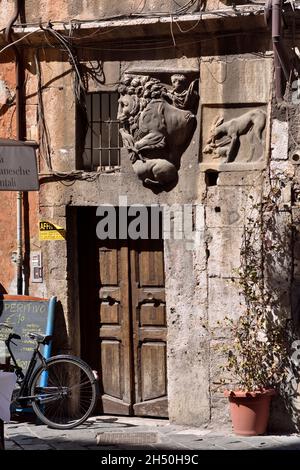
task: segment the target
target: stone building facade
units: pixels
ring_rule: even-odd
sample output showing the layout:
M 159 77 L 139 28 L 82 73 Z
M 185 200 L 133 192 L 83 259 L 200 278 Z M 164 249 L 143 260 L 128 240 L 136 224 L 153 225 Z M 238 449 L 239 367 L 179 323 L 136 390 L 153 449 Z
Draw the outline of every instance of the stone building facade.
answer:
M 298 106 L 290 96 L 279 107 L 275 99 L 273 50 L 270 31 L 264 22 L 264 5 L 258 2 L 236 2 L 235 8 L 225 1 L 146 0 L 102 1 L 23 1 L 2 0 L 0 14 L 1 30 L 5 29 L 13 15 L 15 4 L 20 3 L 20 14 L 13 26 L 12 37 L 21 57 L 25 76 L 20 88 L 24 96 L 24 139 L 39 142 L 39 193 L 24 194 L 24 272 L 23 293 L 40 297 L 57 296 L 59 302 L 55 330 L 56 349 L 80 354 L 98 371 L 103 394 L 99 410 L 110 413 L 168 416 L 173 423 L 196 425 L 229 423 L 226 402 L 218 388 L 218 360 L 206 327 L 214 328 L 225 315 L 236 318 L 241 310 L 239 291 L 230 281 L 239 265 L 241 241 L 245 220 L 252 198 L 259 200 L 272 180 L 279 179 L 283 191 L 277 227 L 299 223 Z M 100 241 L 96 236 L 97 206 L 121 208 L 125 203 L 129 206 L 137 204 L 164 207 L 163 217 L 169 217 L 170 225 L 164 224 L 165 239 L 131 242 L 119 236 L 112 242 Z M 2 193 L 0 219 L 1 284 L 3 292 L 16 293 L 15 249 L 15 193 Z M 15 138 L 15 53 L 1 35 L 0 73 L 1 117 L 0 121 L 1 137 Z M 275 272 L 282 291 L 282 308 L 297 318 L 299 307 L 299 243 L 296 231 L 283 260 L 277 260 Z M 66 240 L 39 241 L 38 221 L 47 221 L 66 229 Z M 288 49 L 297 45 L 297 6 L 293 23 L 288 10 L 285 37 Z M 279 405 L 274 412 L 273 425 L 276 429 L 291 428 L 290 417 Z M 33 282 L 32 255 L 42 253 L 43 276 L 40 282 Z M 192 226 L 192 238 L 180 220 L 185 208 Z

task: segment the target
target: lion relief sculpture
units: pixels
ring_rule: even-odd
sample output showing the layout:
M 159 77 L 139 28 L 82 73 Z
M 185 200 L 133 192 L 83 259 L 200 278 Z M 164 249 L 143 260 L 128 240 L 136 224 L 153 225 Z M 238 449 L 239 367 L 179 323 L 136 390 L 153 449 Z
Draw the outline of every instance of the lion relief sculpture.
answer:
M 180 159 L 183 152 L 189 143 L 195 128 L 196 122 L 195 114 L 198 103 L 198 94 L 196 90 L 196 81 L 192 82 L 189 87 L 185 87 L 186 79 L 184 75 L 176 74 L 171 77 L 173 88 L 169 90 L 157 79 L 147 76 L 125 75 L 121 81 L 118 89 L 120 96 L 119 100 L 118 119 L 121 125 L 120 132 L 124 145 L 128 150 L 134 171 L 145 185 L 164 187 L 177 184 L 178 179 L 178 170 L 180 166 Z

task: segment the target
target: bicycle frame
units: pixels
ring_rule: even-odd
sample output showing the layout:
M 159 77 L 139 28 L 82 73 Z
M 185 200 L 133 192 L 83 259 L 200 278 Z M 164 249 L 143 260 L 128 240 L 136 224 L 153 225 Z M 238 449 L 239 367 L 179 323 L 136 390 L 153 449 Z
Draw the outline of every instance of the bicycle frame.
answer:
M 11 333 L 5 341 L 6 346 L 9 353 L 11 370 L 16 373 L 18 387 L 14 390 L 12 402 L 16 405 L 16 412 L 19 406 L 23 408 L 30 404 L 34 413 L 41 422 L 56 429 L 71 429 L 85 422 L 94 410 L 99 392 L 97 379 L 90 366 L 76 356 L 68 355 L 58 355 L 45 359 L 40 351 L 40 345 L 48 345 L 52 338 L 51 335 L 42 335 L 30 332 L 29 337 L 37 342 L 33 349 L 29 364 L 25 373 L 18 363 L 10 344 L 15 344 L 12 339 L 21 339 L 18 334 Z M 0 327 L 8 325 L 0 324 Z M 57 401 L 58 405 L 52 403 Z
M 13 353 L 10 344 L 12 339 L 9 334 L 9 338 L 5 342 L 6 345 L 13 363 L 12 367 L 13 367 L 17 377 L 17 382 L 20 387 L 17 398 L 16 399 L 21 402 L 22 401 L 32 400 L 36 397 L 27 395 L 30 382 L 36 365 L 39 359 L 44 368 L 46 365 L 46 361 L 45 359 L 39 350 L 39 344 L 34 348 L 30 362 L 25 374 L 23 373 L 23 369 L 19 366 Z

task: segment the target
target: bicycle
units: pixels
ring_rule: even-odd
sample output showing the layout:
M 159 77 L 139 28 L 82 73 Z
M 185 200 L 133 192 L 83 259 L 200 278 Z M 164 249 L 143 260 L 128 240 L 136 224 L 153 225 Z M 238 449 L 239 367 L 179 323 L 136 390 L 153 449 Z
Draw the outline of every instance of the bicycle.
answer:
M 21 340 L 20 335 L 10 332 L 5 342 L 12 364 L 9 365 L 9 370 L 15 372 L 17 379 L 17 388 L 13 394 L 13 403 L 23 406 L 30 404 L 37 417 L 51 428 L 60 429 L 71 429 L 85 422 L 93 411 L 98 397 L 98 381 L 89 365 L 79 358 L 71 355 L 57 355 L 45 360 L 39 349 L 43 345 L 48 345 L 53 337 L 30 332 L 28 336 L 36 342 L 28 367 L 25 373 L 18 363 L 11 349 L 11 344 L 17 345 L 11 340 Z M 0 327 L 12 329 L 10 325 L 0 323 Z

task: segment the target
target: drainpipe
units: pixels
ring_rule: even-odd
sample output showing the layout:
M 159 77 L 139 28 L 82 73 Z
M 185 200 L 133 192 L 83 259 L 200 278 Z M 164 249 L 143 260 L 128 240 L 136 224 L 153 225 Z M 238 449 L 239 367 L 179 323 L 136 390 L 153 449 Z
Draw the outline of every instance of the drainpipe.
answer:
M 18 49 L 14 44 L 12 47 L 15 55 L 15 70 L 16 92 L 16 134 L 17 140 L 23 140 L 22 106 L 23 105 L 21 92 L 22 80 L 22 76 L 21 57 Z M 23 278 L 22 274 L 23 260 L 23 253 L 22 246 L 23 242 L 22 237 L 22 220 L 23 194 L 20 190 L 17 194 L 17 246 L 17 294 L 22 296 L 23 290 Z M 23 1 L 24 0 L 15 0 L 15 7 L 14 12 L 5 30 L 5 38 L 8 43 L 12 43 L 12 27 L 19 15 Z
M 291 77 L 290 75 L 291 69 L 290 60 L 282 39 L 281 34 L 282 10 L 282 0 L 267 0 L 265 7 L 265 21 L 268 26 L 271 21 L 272 33 L 272 40 L 274 57 L 275 77 L 275 83 L 276 97 L 278 101 L 281 101 L 283 97 L 282 82 L 282 73 L 283 71 L 286 80 L 289 81 Z
M 275 77 L 275 85 L 276 97 L 278 100 L 282 100 L 283 96 L 282 70 L 281 63 L 279 59 L 278 47 L 279 47 L 281 32 L 281 0 L 272 0 L 271 4 L 272 14 L 271 19 L 272 17 L 272 39 L 274 59 Z

